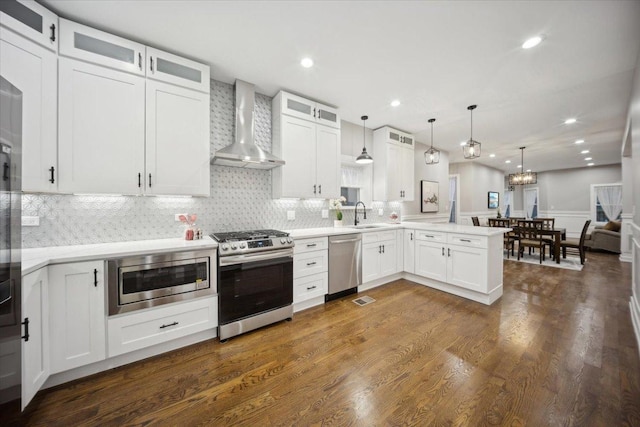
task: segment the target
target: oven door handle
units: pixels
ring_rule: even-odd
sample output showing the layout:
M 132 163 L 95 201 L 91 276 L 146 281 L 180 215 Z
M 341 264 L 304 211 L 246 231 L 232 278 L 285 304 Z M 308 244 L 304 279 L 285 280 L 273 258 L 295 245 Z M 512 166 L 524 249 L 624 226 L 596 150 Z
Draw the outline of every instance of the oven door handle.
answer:
M 280 258 L 289 257 L 293 258 L 293 249 L 286 249 L 284 250 L 277 250 L 262 254 L 257 254 L 239 255 L 224 257 L 220 257 L 219 264 L 221 267 L 254 262 L 275 259 Z

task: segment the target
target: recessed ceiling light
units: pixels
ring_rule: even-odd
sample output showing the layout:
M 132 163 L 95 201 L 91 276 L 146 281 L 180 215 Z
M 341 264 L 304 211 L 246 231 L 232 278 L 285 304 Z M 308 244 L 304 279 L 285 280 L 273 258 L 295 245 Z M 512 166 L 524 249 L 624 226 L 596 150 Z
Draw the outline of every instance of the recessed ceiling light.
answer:
M 525 49 L 529 49 L 536 46 L 542 41 L 542 37 L 540 36 L 535 36 L 528 39 L 522 44 L 522 48 Z
M 594 166 L 594 163 L 588 163 L 587 166 Z
M 592 160 L 592 157 L 587 157 L 583 160 L 588 161 Z
M 391 102 L 391 106 L 394 107 L 398 107 L 400 105 L 400 101 L 398 100 L 394 100 Z
M 580 140 L 576 140 L 575 143 L 576 144 L 581 144 L 585 142 L 583 139 L 578 139 Z
M 511 164 L 511 160 L 506 160 L 505 163 L 509 164 L 510 162 Z
M 581 154 L 586 154 L 590 152 L 589 150 L 585 150 L 581 151 Z
M 526 172 L 531 172 L 531 169 L 527 169 Z
M 464 141 L 460 142 L 460 145 L 463 146 L 467 144 L 467 141 Z
M 495 154 L 490 154 L 489 156 L 490 158 L 494 158 L 495 156 Z
M 577 122 L 577 119 L 575 118 L 569 118 L 565 120 L 564 124 L 573 124 Z
M 522 168 L 522 165 L 517 165 L 517 168 Z
M 308 68 L 312 67 L 314 63 L 312 59 L 308 57 L 306 57 L 301 60 L 301 65 L 306 68 Z

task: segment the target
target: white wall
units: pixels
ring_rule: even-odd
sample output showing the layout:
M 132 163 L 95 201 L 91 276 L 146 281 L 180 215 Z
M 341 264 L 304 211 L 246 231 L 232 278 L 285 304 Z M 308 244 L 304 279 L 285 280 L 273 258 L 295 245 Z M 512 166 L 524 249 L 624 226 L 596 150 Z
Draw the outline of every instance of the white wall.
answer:
M 495 217 L 497 213 L 495 209 L 488 209 L 488 192 L 493 191 L 500 193 L 500 211 L 504 212 L 503 204 L 504 196 L 504 172 L 472 161 L 468 161 L 463 163 L 454 163 L 449 165 L 449 174 L 460 174 L 460 198 L 459 223 L 464 224 L 471 224 L 470 217 L 477 216 L 482 218 L 491 217 Z
M 447 222 L 449 214 L 449 153 L 441 150 L 439 163 L 432 165 L 425 164 L 424 159 L 424 153 L 430 146 L 417 142 L 414 147 L 415 151 L 414 156 L 414 202 L 402 202 L 402 220 L 438 222 Z M 439 209 L 438 213 L 421 213 L 421 180 L 439 182 Z

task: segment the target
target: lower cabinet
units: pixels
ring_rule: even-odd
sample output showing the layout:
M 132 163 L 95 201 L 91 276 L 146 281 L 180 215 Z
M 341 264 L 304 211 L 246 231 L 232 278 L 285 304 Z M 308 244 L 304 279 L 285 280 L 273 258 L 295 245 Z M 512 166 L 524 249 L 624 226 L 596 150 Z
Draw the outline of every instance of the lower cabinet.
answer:
M 416 247 L 415 230 L 399 230 L 399 233 L 404 233 L 403 246 L 403 268 L 399 269 L 409 273 L 415 273 L 415 259 Z
M 214 328 L 218 325 L 217 297 L 210 297 L 197 299 L 190 302 L 162 306 L 155 308 L 109 318 L 107 323 L 108 335 L 108 356 L 112 357 L 132 351 L 169 341 L 180 337 Z
M 362 282 L 366 283 L 373 280 L 397 273 L 397 237 L 396 230 L 390 231 L 362 233 Z
M 50 376 L 49 337 L 49 298 L 48 271 L 45 267 L 22 277 L 22 301 L 23 319 L 28 319 L 28 339 L 22 339 L 22 408 L 23 410 Z M 24 335 L 27 333 L 25 328 Z
M 50 329 L 51 373 L 57 373 L 105 359 L 106 355 L 105 322 L 106 315 L 105 308 L 105 261 L 91 261 L 48 266 L 49 281 L 52 285 L 49 293 Z
M 293 302 L 298 305 L 297 309 L 304 309 L 325 301 L 319 298 L 328 293 L 328 237 L 321 237 L 319 238 L 313 238 L 297 240 L 294 249 L 294 262 L 293 273 L 294 277 Z M 315 302 L 311 300 L 318 298 Z

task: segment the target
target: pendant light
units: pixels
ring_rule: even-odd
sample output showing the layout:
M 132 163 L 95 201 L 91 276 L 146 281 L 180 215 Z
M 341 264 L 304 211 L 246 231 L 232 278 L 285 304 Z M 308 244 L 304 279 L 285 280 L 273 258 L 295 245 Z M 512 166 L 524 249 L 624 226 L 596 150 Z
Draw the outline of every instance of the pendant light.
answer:
M 368 121 L 368 116 L 365 115 L 365 116 L 360 117 L 363 122 L 363 149 L 361 154 L 357 157 L 356 162 L 356 163 L 361 164 L 371 164 L 373 161 L 372 157 L 367 153 L 366 146 L 366 130 L 365 123 L 367 119 Z
M 518 185 L 537 184 L 537 172 L 526 172 L 524 168 L 523 154 L 526 147 L 520 147 L 521 153 L 521 172 L 513 174 L 509 174 L 509 185 Z
M 437 119 L 432 118 L 427 121 L 431 124 L 431 147 L 427 150 L 424 153 L 425 164 L 435 164 L 439 163 L 440 151 L 433 148 L 433 123 Z
M 473 140 L 472 134 L 473 128 L 473 123 L 472 114 L 473 110 L 477 108 L 477 105 L 471 105 L 467 107 L 471 114 L 471 134 L 470 138 L 463 147 L 463 153 L 465 159 L 472 159 L 479 158 L 481 154 L 481 143 L 477 141 Z

